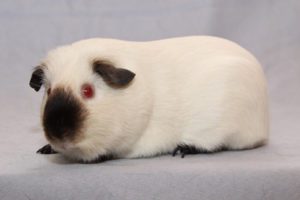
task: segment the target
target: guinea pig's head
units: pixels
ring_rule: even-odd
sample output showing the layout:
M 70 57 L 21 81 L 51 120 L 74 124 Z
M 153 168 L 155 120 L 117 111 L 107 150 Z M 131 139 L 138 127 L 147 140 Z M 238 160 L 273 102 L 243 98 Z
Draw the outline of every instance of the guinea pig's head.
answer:
M 59 152 L 72 158 L 85 161 L 92 161 L 96 159 L 100 156 L 104 156 L 110 153 L 111 147 L 124 139 L 119 130 L 121 124 L 127 123 L 120 119 L 120 110 L 122 98 L 126 98 L 127 92 L 133 83 L 135 73 L 127 69 L 118 66 L 111 60 L 100 58 L 97 53 L 83 52 L 71 46 L 67 46 L 53 50 L 39 66 L 35 68 L 31 76 L 30 85 L 34 90 L 39 91 L 42 86 L 44 87 L 44 96 L 41 108 L 41 121 L 46 138 L 54 149 Z

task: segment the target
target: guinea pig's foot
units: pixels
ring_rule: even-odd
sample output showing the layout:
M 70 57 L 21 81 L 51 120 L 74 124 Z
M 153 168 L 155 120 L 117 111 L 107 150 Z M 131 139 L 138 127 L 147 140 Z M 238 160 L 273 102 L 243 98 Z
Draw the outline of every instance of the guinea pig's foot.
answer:
M 52 149 L 51 145 L 50 147 L 50 144 L 48 144 L 39 149 L 36 153 L 43 154 L 54 154 L 59 153 Z
M 81 160 L 80 163 L 87 164 L 94 164 L 104 162 L 110 160 L 111 160 L 115 157 L 113 155 L 109 154 L 107 155 L 99 155 L 96 159 L 89 161 L 87 161 Z
M 173 156 L 177 156 L 176 155 L 178 151 L 180 155 L 181 153 L 181 158 L 183 158 L 186 156 L 184 155 L 191 154 L 206 153 L 210 153 L 210 152 L 204 149 L 196 148 L 196 147 L 191 145 L 187 145 L 183 144 L 184 145 L 178 145 L 174 150 L 172 154 Z

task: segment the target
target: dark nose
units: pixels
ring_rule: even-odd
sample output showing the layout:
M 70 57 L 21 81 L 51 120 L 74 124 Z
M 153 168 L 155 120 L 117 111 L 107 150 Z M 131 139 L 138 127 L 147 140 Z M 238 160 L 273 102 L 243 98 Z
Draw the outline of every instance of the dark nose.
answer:
M 47 101 L 44 110 L 43 121 L 43 125 L 46 136 L 50 139 L 73 139 L 81 128 L 83 123 L 84 117 L 83 107 L 79 101 L 72 95 L 71 91 L 66 90 L 64 89 L 58 88 L 52 91 Z

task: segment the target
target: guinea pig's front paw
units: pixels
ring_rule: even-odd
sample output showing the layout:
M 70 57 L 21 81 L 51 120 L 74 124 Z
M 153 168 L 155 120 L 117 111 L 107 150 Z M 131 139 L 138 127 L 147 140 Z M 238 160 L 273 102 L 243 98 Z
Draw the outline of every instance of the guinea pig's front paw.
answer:
M 50 147 L 50 144 L 48 144 L 39 149 L 36 153 L 43 154 L 54 154 L 59 153 L 52 149 L 51 145 Z
M 112 154 L 109 154 L 105 155 L 100 155 L 96 158 L 92 160 L 87 161 L 83 160 L 81 160 L 78 162 L 85 164 L 94 164 L 103 162 L 114 159 L 114 156 Z
M 184 158 L 186 154 L 190 154 L 207 153 L 213 153 L 209 151 L 204 149 L 198 148 L 194 146 L 190 145 L 182 144 L 183 145 L 178 145 L 173 151 L 172 155 L 175 156 L 176 156 L 176 155 L 178 151 L 180 155 L 181 153 L 181 158 Z

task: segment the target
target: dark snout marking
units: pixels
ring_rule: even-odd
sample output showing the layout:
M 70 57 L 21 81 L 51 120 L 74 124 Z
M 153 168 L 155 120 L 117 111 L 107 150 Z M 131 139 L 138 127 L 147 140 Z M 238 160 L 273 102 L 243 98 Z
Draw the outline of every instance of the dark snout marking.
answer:
M 75 140 L 80 134 L 87 112 L 82 103 L 72 94 L 71 90 L 66 89 L 62 88 L 56 88 L 51 93 L 46 103 L 44 111 L 43 120 L 43 127 L 46 135 L 49 140 L 53 139 L 60 140 L 64 139 Z
M 93 71 L 100 75 L 107 84 L 112 87 L 116 87 L 118 88 L 126 86 L 132 81 L 135 76 L 136 75 L 132 72 L 126 69 L 122 68 L 117 68 L 111 63 L 107 61 L 99 60 L 93 62 Z
M 29 85 L 36 91 L 39 91 L 43 83 L 44 74 L 43 70 L 38 67 L 33 71 L 33 72 L 31 77 Z

